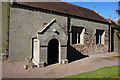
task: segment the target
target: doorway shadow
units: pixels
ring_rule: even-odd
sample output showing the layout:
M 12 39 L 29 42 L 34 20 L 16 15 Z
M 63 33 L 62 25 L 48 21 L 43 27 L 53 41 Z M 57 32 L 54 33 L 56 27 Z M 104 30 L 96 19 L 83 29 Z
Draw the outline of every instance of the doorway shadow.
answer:
M 68 50 L 67 54 L 67 58 L 69 63 L 74 61 L 88 57 L 90 57 L 88 55 L 84 55 L 77 50 L 73 47 L 70 45 L 68 45 L 68 49 L 66 50 Z
M 111 28 L 111 52 L 114 52 L 114 30 L 115 29 Z
M 59 50 L 58 49 L 59 43 L 57 39 L 51 39 L 48 44 L 48 55 L 47 59 L 48 65 L 49 65 L 53 64 L 58 63 L 58 58 Z

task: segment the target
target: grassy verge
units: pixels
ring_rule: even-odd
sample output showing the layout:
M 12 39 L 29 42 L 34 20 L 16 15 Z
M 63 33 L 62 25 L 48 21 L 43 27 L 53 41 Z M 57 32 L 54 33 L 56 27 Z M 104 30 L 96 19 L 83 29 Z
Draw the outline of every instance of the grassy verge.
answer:
M 67 80 L 65 79 L 72 80 L 82 80 L 80 79 L 84 80 L 88 80 L 89 77 L 89 79 L 92 78 L 91 80 L 98 80 L 98 79 L 101 80 L 113 80 L 112 78 L 118 78 L 120 74 L 120 66 L 109 66 L 111 67 L 106 67 L 99 69 L 95 71 L 87 72 L 75 75 L 69 76 L 59 79 L 56 80 Z M 93 78 L 94 78 L 95 79 L 93 79 Z M 102 78 L 103 78 L 104 79 L 102 79 Z M 106 78 L 107 79 L 105 79 L 105 78 Z M 117 79 L 114 79 L 115 80 Z

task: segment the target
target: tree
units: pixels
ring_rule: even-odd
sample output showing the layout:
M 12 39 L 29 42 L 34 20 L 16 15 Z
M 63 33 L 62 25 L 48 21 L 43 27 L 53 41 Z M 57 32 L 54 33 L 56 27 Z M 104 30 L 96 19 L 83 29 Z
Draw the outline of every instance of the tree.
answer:
M 118 3 L 118 10 L 115 11 L 119 14 L 117 15 L 120 16 L 120 0 Z
M 118 23 L 119 25 L 117 26 L 116 27 L 117 31 L 118 29 L 117 33 L 120 38 L 120 21 L 119 16 L 120 18 L 120 0 L 118 3 L 118 10 L 116 10 L 116 11 L 118 15 Z
M 118 3 L 118 10 L 116 10 L 116 11 L 118 15 L 119 18 L 120 16 L 120 0 Z M 120 20 L 118 18 L 118 24 L 120 24 Z

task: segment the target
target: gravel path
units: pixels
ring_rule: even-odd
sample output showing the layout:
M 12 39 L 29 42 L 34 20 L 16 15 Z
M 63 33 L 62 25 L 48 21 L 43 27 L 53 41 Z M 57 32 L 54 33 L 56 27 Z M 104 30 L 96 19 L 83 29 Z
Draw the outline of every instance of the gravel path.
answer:
M 60 78 L 66 76 L 73 75 L 85 72 L 91 71 L 107 66 L 117 66 L 118 64 L 118 59 L 120 59 L 120 57 L 118 57 L 118 53 L 116 52 L 112 53 L 98 54 L 90 55 L 89 57 L 75 61 L 68 64 L 56 64 L 52 65 L 42 68 L 35 68 L 29 67 L 26 71 L 23 66 L 28 63 L 27 61 L 21 62 L 10 62 L 6 61 L 2 63 L 2 77 L 5 78 Z

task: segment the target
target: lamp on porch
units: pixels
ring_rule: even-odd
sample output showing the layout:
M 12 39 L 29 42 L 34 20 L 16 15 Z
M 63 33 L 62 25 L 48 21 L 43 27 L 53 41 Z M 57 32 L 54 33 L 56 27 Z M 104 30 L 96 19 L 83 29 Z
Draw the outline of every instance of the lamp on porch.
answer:
M 53 29 L 53 32 L 57 32 L 57 30 L 55 29 Z

